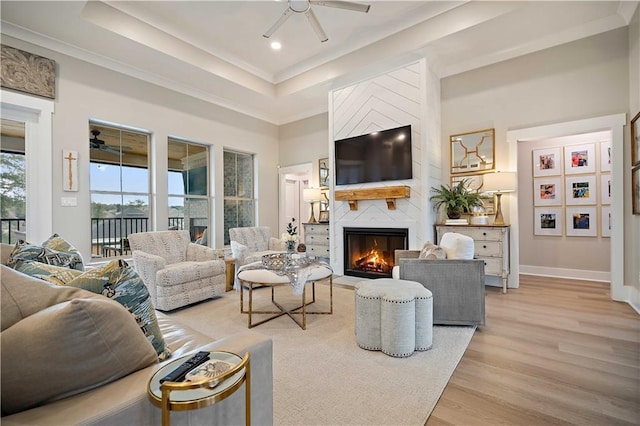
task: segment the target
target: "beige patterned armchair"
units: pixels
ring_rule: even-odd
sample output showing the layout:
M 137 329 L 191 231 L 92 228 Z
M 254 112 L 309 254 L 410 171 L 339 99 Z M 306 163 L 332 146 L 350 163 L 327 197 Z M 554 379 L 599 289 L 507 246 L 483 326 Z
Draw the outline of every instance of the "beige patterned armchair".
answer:
M 208 247 L 190 242 L 189 232 L 185 230 L 174 230 L 170 231 L 146 232 L 130 234 L 128 238 L 133 255 L 134 266 L 146 285 L 151 296 L 154 307 L 159 310 L 167 311 L 224 294 L 226 285 L 225 262 L 216 258 L 215 251 Z
M 286 251 L 286 246 L 285 241 L 271 236 L 271 231 L 270 227 L 262 226 L 264 227 L 253 227 L 231 228 L 229 231 L 232 255 L 236 261 L 236 268 L 251 262 L 260 261 L 263 255 Z

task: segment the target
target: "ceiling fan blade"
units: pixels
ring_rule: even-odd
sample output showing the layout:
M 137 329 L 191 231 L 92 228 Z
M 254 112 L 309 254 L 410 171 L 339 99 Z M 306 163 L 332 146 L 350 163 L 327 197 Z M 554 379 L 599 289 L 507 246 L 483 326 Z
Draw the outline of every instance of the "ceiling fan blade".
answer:
M 370 5 L 359 3 L 344 1 L 334 1 L 314 0 L 310 0 L 311 5 L 315 5 L 339 8 L 354 11 L 366 13 L 370 10 Z
M 268 38 L 270 38 L 277 29 L 290 17 L 293 12 L 293 10 L 289 7 L 288 7 L 281 16 L 270 29 L 267 30 L 263 35 L 263 37 Z
M 321 26 L 315 14 L 312 9 L 308 9 L 305 13 L 306 17 L 307 17 L 309 22 L 316 33 L 321 42 L 327 42 L 328 38 Z
M 120 156 L 122 151 L 114 149 L 109 146 L 105 146 L 105 148 L 101 149 L 103 151 L 112 154 Z

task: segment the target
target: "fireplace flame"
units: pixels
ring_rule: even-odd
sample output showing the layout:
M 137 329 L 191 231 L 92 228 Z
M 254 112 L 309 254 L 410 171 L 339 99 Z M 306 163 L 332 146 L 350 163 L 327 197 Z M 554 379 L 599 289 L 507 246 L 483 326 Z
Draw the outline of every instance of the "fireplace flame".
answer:
M 379 251 L 377 245 L 377 241 L 374 239 L 374 245 L 363 255 L 357 254 L 353 263 L 355 269 L 370 272 L 386 273 L 391 269 L 391 265 L 385 258 L 384 254 Z

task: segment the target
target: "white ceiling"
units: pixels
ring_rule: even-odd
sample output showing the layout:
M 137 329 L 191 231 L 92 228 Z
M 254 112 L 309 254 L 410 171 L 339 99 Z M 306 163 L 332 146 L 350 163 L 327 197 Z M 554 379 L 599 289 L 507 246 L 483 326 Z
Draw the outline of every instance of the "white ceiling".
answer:
M 203 99 L 275 124 L 282 124 L 327 111 L 327 90 L 425 55 L 438 75 L 444 77 L 627 25 L 639 2 L 633 1 L 372 1 L 369 14 L 318 5 L 311 6 L 330 40 L 321 44 L 303 14 L 294 14 L 268 39 L 262 37 L 287 7 L 287 1 L 24 1 L 0 1 L 3 33 Z M 274 51 L 268 46 L 273 39 L 283 44 L 281 51 Z

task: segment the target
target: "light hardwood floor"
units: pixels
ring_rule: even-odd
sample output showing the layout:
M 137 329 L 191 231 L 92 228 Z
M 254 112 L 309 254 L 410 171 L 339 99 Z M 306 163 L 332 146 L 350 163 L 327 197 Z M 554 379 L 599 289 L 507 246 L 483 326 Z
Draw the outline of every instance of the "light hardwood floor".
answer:
M 640 317 L 627 303 L 615 302 L 610 299 L 608 284 L 594 282 L 556 279 L 521 275 L 519 289 L 511 289 L 505 296 L 499 288 L 487 287 L 486 302 L 487 324 L 477 330 L 470 344 L 428 421 L 427 426 L 453 425 L 640 425 Z

